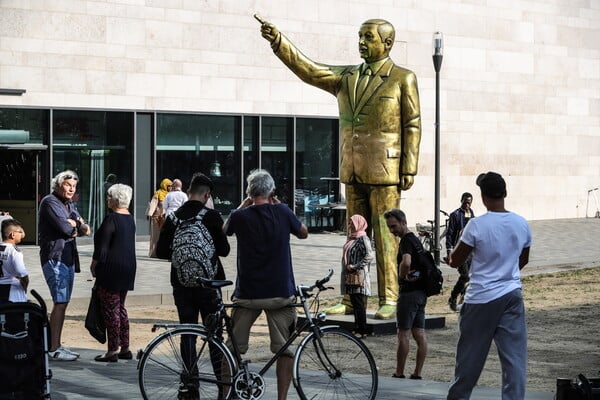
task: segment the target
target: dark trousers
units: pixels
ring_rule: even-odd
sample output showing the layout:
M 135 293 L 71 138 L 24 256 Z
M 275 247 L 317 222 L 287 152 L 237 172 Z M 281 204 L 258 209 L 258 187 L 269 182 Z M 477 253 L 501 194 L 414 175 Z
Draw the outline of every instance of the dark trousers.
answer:
M 351 294 L 349 295 L 351 303 L 353 307 L 353 311 L 355 320 L 355 331 L 360 334 L 368 334 L 367 330 L 366 315 L 367 296 L 359 293 L 360 294 Z
M 458 268 L 459 275 L 458 279 L 451 292 L 451 298 L 456 300 L 460 294 L 464 292 L 466 286 L 469 281 L 469 273 L 471 260 L 469 259 Z
M 174 287 L 173 290 L 174 301 L 177 309 L 180 323 L 198 324 L 200 315 L 204 323 L 209 315 L 217 312 L 217 290 L 201 288 Z M 196 350 L 196 336 L 184 335 L 180 344 L 181 354 L 185 369 L 182 375 L 182 383 L 198 387 L 198 381 L 192 377 L 197 376 L 198 372 L 196 365 L 198 354 Z M 213 353 L 211 350 L 211 360 L 216 376 L 221 375 L 217 372 L 221 369 L 221 358 L 213 357 Z

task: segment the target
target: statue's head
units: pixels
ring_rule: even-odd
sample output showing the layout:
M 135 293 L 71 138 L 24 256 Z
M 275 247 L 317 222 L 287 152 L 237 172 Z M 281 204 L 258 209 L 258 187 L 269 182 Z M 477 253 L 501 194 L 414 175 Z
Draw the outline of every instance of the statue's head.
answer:
M 393 25 L 386 20 L 378 19 L 371 19 L 364 22 L 359 29 L 359 52 L 361 57 L 368 63 L 377 61 L 389 56 L 389 53 L 394 43 L 395 37 L 395 31 Z

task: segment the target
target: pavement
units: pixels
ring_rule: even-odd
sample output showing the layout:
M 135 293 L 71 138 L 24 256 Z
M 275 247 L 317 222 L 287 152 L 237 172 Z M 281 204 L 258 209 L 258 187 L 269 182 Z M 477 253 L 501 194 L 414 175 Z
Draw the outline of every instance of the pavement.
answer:
M 600 266 L 600 247 L 597 242 L 600 237 L 600 218 L 580 218 L 536 221 L 530 221 L 533 237 L 529 264 L 523 269 L 523 275 L 542 274 L 591 267 Z M 53 399 L 124 399 L 141 398 L 137 381 L 137 364 L 136 360 L 113 363 L 99 363 L 92 361 L 98 350 L 79 348 L 76 343 L 65 343 L 80 352 L 82 357 L 76 362 L 49 362 L 52 370 L 51 389 Z M 291 245 L 296 282 L 310 284 L 325 275 L 330 268 L 337 272 L 345 237 L 342 232 L 311 233 L 305 241 L 292 237 Z M 137 261 L 137 272 L 135 290 L 129 293 L 127 299 L 128 306 L 173 304 L 169 279 L 170 263 L 148 257 L 148 237 L 140 237 L 136 243 Z M 449 382 L 418 381 L 386 377 L 381 374 L 377 399 L 385 400 L 445 399 Z M 76 275 L 72 301 L 67 312 L 77 309 L 86 309 L 93 284 L 89 270 L 93 248 L 92 240 L 83 238 L 78 240 L 82 269 L 82 273 Z M 40 268 L 37 246 L 21 246 L 30 276 L 30 288 L 39 292 L 51 308 L 51 299 Z M 471 398 L 484 400 L 500 398 L 500 388 L 477 386 Z M 229 279 L 235 280 L 236 241 L 233 237 L 230 241 L 232 248 L 231 254 L 222 260 Z M 550 400 L 554 398 L 554 392 L 527 391 L 526 400 Z M 276 387 L 272 371 L 267 376 L 267 392 L 262 399 L 268 400 L 275 399 Z M 442 264 L 446 285 L 453 285 L 457 276 L 456 271 Z M 373 288 L 376 288 L 376 274 L 372 272 Z M 296 398 L 293 387 L 288 398 Z M 340 292 L 332 289 L 331 293 L 336 295 Z M 332 280 L 335 285 L 337 273 Z M 224 293 L 227 299 L 231 293 Z

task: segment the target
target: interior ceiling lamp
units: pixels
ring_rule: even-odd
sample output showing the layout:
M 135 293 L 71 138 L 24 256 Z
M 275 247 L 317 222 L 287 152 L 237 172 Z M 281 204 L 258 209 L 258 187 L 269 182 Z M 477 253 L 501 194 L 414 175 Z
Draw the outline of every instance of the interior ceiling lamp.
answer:
M 215 157 L 214 162 L 212 162 L 210 167 L 209 174 L 212 177 L 222 177 L 221 166 L 218 160 L 218 140 L 222 133 L 222 131 L 219 131 L 215 136 L 216 141 L 214 145 L 214 153 Z

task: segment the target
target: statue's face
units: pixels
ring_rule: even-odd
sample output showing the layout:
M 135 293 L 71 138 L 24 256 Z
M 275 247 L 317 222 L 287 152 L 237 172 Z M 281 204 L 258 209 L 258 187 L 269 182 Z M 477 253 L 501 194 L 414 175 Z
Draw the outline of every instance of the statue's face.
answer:
M 382 41 L 377 29 L 377 25 L 367 24 L 363 24 L 359 31 L 359 39 L 358 44 L 360 56 L 368 63 L 371 63 L 382 59 L 388 56 L 391 48 L 390 41 Z

